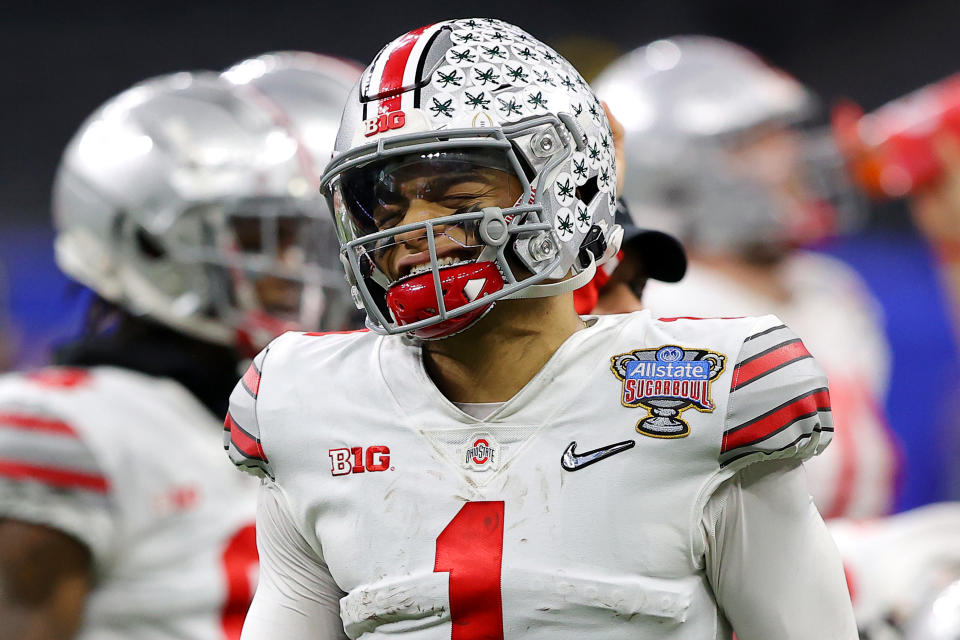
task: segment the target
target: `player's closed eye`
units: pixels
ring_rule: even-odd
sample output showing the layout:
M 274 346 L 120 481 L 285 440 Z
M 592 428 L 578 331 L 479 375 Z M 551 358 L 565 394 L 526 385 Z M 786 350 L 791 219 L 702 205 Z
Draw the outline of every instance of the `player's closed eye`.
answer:
M 374 214 L 374 217 L 378 228 L 382 230 L 397 226 L 405 212 L 407 207 L 401 207 L 397 205 L 390 205 L 378 207 Z

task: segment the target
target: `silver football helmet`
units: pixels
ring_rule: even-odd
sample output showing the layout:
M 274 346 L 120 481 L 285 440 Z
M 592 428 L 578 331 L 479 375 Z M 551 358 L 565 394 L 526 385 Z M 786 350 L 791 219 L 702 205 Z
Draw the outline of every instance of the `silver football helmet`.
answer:
M 362 323 L 351 299 L 339 258 L 339 244 L 327 204 L 319 193 L 320 177 L 333 152 L 338 126 L 349 92 L 360 76 L 362 67 L 348 60 L 305 51 L 283 51 L 268 53 L 243 60 L 226 70 L 222 76 L 248 98 L 263 107 L 297 142 L 301 170 L 309 185 L 309 190 L 302 196 L 311 200 L 311 210 L 320 211 L 323 233 L 314 238 L 320 245 L 311 249 L 321 262 L 314 274 L 318 279 L 317 284 L 322 287 L 322 328 L 326 330 L 344 329 Z
M 548 296 L 570 291 L 590 281 L 596 266 L 616 253 L 621 233 L 614 221 L 616 182 L 613 141 L 603 107 L 578 72 L 560 55 L 519 28 L 499 20 L 475 18 L 443 21 L 406 33 L 383 48 L 363 74 L 344 111 L 333 159 L 321 180 L 334 213 L 348 275 L 358 305 L 366 309 L 369 327 L 386 334 L 405 333 L 424 339 L 446 337 L 471 325 L 499 299 Z M 488 193 L 516 190 L 507 203 L 452 193 L 451 178 L 489 186 Z M 412 203 L 427 201 L 445 215 L 414 215 Z M 397 258 L 400 245 L 417 245 L 418 254 Z
M 323 248 L 330 226 L 311 191 L 298 142 L 271 114 L 214 73 L 174 73 L 143 82 L 108 101 L 83 124 L 64 152 L 55 180 L 53 199 L 57 263 L 69 275 L 132 313 L 147 315 L 178 330 L 206 340 L 254 350 L 289 328 L 320 328 L 323 315 Z
M 955 581 L 939 593 L 909 621 L 906 627 L 905 640 L 960 640 L 960 581 Z
M 593 85 L 626 129 L 627 174 L 622 195 L 645 226 L 671 231 L 695 249 L 726 252 L 761 244 L 788 245 L 814 240 L 853 223 L 860 214 L 840 157 L 827 135 L 812 135 L 796 126 L 808 121 L 818 108 L 817 98 L 794 78 L 768 64 L 747 49 L 717 38 L 700 36 L 680 36 L 654 42 L 620 57 L 601 73 Z

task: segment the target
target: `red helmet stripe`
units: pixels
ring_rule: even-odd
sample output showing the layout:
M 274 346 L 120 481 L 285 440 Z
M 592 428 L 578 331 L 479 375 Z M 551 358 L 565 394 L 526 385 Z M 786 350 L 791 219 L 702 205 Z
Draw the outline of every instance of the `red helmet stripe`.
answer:
M 390 54 L 385 64 L 380 83 L 379 91 L 380 95 L 397 92 L 395 94 L 380 100 L 379 113 L 383 114 L 401 109 L 401 101 L 402 95 L 398 92 L 403 88 L 404 73 L 413 49 L 422 34 L 434 25 L 430 24 L 411 31 L 396 40 L 396 46 Z

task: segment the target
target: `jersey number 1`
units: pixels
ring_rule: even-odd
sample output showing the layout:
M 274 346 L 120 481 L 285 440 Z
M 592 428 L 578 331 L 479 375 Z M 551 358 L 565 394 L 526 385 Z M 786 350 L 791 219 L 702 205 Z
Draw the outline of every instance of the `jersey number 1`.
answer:
M 466 503 L 436 539 L 435 572 L 449 572 L 449 596 L 452 627 L 451 640 L 503 640 L 502 604 L 500 587 L 504 529 L 503 525 L 504 501 L 481 501 Z

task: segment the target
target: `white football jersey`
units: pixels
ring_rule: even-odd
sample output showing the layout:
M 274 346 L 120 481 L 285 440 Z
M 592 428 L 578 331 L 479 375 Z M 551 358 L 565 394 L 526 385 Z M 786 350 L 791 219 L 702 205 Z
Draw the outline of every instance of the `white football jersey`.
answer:
M 825 377 L 794 334 L 775 318 L 656 321 L 641 313 L 589 319 L 590 326 L 572 335 L 522 391 L 481 420 L 470 417 L 441 394 L 423 368 L 419 346 L 404 339 L 360 332 L 345 335 L 285 334 L 259 355 L 232 395 L 225 437 L 233 462 L 257 473 L 282 494 L 296 530 L 335 581 L 345 635 L 366 640 L 401 633 L 418 640 L 601 638 L 605 640 L 730 638 L 730 629 L 719 611 L 704 571 L 703 511 L 714 490 L 740 468 L 766 460 L 810 457 L 825 447 L 832 431 Z
M 179 383 L 118 368 L 96 367 L 88 369 L 51 368 L 31 374 L 12 374 L 0 377 L 0 516 L 51 526 L 79 539 L 92 551 L 94 580 L 79 636 L 81 640 L 220 640 L 237 638 L 256 583 L 257 563 L 254 526 L 257 482 L 238 473 L 223 457 L 220 422 Z
M 837 430 L 830 449 L 807 465 L 812 494 L 824 517 L 872 517 L 888 513 L 893 506 L 898 468 L 897 442 L 886 421 L 884 405 L 889 379 L 890 353 L 879 318 L 879 307 L 855 272 L 840 261 L 820 254 L 796 252 L 781 265 L 781 280 L 789 293 L 788 301 L 775 300 L 757 292 L 729 276 L 693 261 L 683 281 L 673 284 L 650 281 L 644 292 L 644 306 L 657 316 L 736 316 L 772 313 L 783 319 L 801 338 L 828 375 Z

